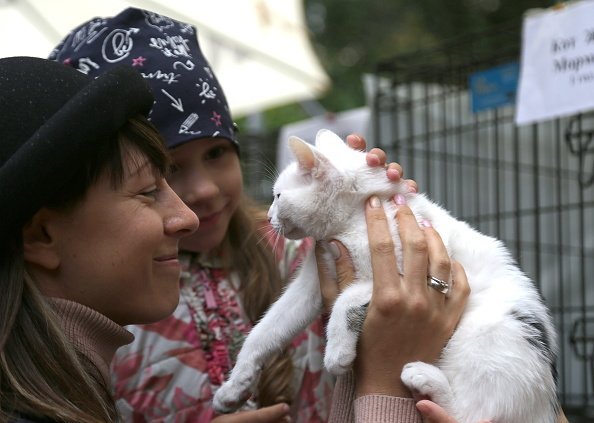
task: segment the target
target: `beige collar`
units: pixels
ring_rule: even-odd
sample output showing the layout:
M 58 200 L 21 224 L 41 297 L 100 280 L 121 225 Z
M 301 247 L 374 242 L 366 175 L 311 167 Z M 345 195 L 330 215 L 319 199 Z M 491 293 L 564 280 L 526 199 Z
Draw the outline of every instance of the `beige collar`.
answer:
M 49 298 L 50 303 L 54 306 L 64 332 L 74 345 L 75 349 L 87 357 L 97 368 L 106 385 L 110 387 L 110 377 L 109 367 L 116 350 L 121 346 L 131 343 L 134 339 L 133 334 L 100 313 L 84 305 L 71 301 L 59 298 Z

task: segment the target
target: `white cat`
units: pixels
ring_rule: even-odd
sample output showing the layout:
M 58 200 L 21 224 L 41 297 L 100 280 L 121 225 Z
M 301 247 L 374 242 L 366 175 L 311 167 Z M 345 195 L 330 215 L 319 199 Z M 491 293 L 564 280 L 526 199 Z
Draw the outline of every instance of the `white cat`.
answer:
M 554 423 L 559 409 L 556 394 L 555 358 L 557 345 L 555 331 L 548 312 L 532 282 L 518 268 L 501 242 L 478 232 L 465 223 L 457 220 L 421 194 L 409 194 L 405 184 L 389 182 L 383 169 L 366 165 L 365 154 L 348 148 L 339 137 L 325 129 L 317 134 L 315 148 L 294 136 L 288 142 L 297 160 L 281 173 L 274 187 L 274 201 L 268 213 L 272 226 L 284 236 L 295 239 L 310 236 L 317 240 L 337 239 L 347 247 L 357 270 L 357 279 L 339 295 L 332 310 L 327 329 L 326 368 L 337 376 L 349 369 L 355 357 L 357 338 L 372 290 L 372 275 L 363 204 L 373 194 L 379 196 L 389 217 L 395 215 L 395 207 L 391 199 L 397 193 L 403 194 L 418 220 L 427 219 L 440 234 L 451 257 L 463 264 L 472 291 L 463 317 L 436 366 L 420 362 L 408 363 L 402 373 L 402 380 L 408 387 L 428 396 L 447 410 L 460 423 L 475 423 L 483 418 L 499 423 Z M 306 258 L 298 275 L 247 337 L 228 381 L 215 393 L 214 406 L 218 411 L 229 412 L 241 405 L 253 392 L 263 365 L 273 352 L 285 346 L 321 312 L 322 302 L 314 253 Z M 394 218 L 391 222 L 396 254 L 400 258 L 400 243 Z

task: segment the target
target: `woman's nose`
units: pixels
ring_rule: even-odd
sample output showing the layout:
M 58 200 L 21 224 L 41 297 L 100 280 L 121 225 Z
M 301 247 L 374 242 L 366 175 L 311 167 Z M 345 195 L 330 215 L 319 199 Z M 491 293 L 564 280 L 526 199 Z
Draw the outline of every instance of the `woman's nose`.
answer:
M 173 237 L 182 238 L 191 234 L 196 231 L 199 226 L 199 220 L 197 216 L 181 199 L 170 187 L 171 195 L 171 209 L 165 218 L 164 226 L 166 234 Z

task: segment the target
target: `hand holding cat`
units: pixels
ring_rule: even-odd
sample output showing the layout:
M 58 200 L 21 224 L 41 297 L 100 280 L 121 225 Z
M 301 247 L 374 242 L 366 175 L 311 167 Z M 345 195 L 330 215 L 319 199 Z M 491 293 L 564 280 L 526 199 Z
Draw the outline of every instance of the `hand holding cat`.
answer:
M 428 400 L 422 400 L 417 403 L 417 408 L 422 414 L 424 423 L 457 423 L 457 421 L 448 415 L 446 411 L 438 405 Z M 481 421 L 477 423 L 491 423 L 488 421 Z
M 389 180 L 393 182 L 399 182 L 403 175 L 403 170 L 400 164 L 393 162 L 386 164 L 387 158 L 386 153 L 382 150 L 378 148 L 373 148 L 366 154 L 366 161 L 368 165 L 372 167 L 383 166 L 386 168 L 386 175 Z M 346 137 L 346 141 L 349 146 L 350 147 L 356 150 L 365 151 L 366 147 L 366 141 L 362 136 L 355 134 L 351 134 Z M 409 179 L 404 180 L 408 184 L 410 192 L 417 192 L 418 189 L 416 181 Z
M 336 262 L 336 271 L 341 273 L 337 275 L 336 280 L 323 276 L 320 271 L 320 288 L 321 288 L 325 311 L 329 312 L 335 299 L 338 295 L 345 287 L 349 283 L 354 279 L 354 269 L 348 252 L 339 242 L 332 242 L 328 245 Z M 386 169 L 386 175 L 389 180 L 393 182 L 399 182 L 403 175 L 403 170 L 400 164 L 393 162 L 386 164 L 387 156 L 383 150 L 378 148 L 372 148 L 366 155 L 366 159 L 368 166 L 373 167 L 384 166 Z M 346 137 L 346 142 L 350 148 L 361 151 L 365 151 L 366 147 L 366 142 L 365 138 L 357 134 L 351 134 Z M 410 192 L 418 192 L 418 187 L 416 181 L 409 179 L 404 179 L 409 187 Z M 322 258 L 322 247 L 318 244 L 316 248 L 317 263 L 322 263 L 326 262 Z
M 464 271 L 458 263 L 451 263 L 441 239 L 435 230 L 429 227 L 419 227 L 410 209 L 405 205 L 400 205 L 396 216 L 403 245 L 404 276 L 400 276 L 397 268 L 393 242 L 389 235 L 387 219 L 382 207 L 377 207 L 377 199 L 372 198 L 368 202 L 366 213 L 374 279 L 373 293 L 359 342 L 357 359 L 355 367 L 357 382 L 357 395 L 376 393 L 398 396 L 411 396 L 410 391 L 400 382 L 400 374 L 404 364 L 417 360 L 434 363 L 453 331 L 462 313 L 469 294 L 469 288 Z M 320 272 L 321 287 L 325 303 L 331 304 L 336 294 L 353 279 L 353 269 L 348 252 L 339 242 L 331 243 L 331 251 L 336 259 L 337 281 L 330 280 L 324 272 Z M 427 273 L 444 280 L 450 279 L 450 271 L 456 284 L 448 297 L 427 286 Z
M 389 235 L 387 219 L 383 209 L 377 205 L 377 199 L 371 198 L 367 205 L 366 214 L 374 280 L 373 293 L 359 342 L 359 349 L 355 368 L 358 395 L 370 393 L 383 393 L 402 396 L 410 396 L 409 390 L 402 384 L 400 377 L 402 366 L 413 361 L 435 362 L 452 334 L 461 316 L 470 291 L 464 270 L 458 263 L 451 262 L 439 234 L 431 227 L 420 228 L 409 206 L 400 205 L 396 215 L 403 251 L 403 275 L 399 275 L 396 265 L 393 242 Z M 448 297 L 427 286 L 427 275 L 432 275 L 441 279 L 450 280 L 450 271 L 456 284 Z

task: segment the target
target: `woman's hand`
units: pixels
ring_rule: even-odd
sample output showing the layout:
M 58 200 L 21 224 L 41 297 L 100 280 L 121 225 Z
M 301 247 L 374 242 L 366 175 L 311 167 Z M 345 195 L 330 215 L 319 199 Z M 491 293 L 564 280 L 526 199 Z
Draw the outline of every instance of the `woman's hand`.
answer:
M 336 262 L 336 271 L 340 273 L 336 279 L 330 278 L 323 274 L 327 271 L 323 268 L 322 247 L 316 244 L 316 254 L 318 266 L 318 272 L 320 276 L 320 285 L 325 311 L 330 312 L 333 303 L 339 292 L 349 283 L 354 279 L 354 271 L 350 257 L 347 250 L 335 241 L 331 241 L 328 246 L 332 255 Z M 366 154 L 367 164 L 372 167 L 383 166 L 386 168 L 386 174 L 388 179 L 394 182 L 399 182 L 403 174 L 403 168 L 397 163 L 393 162 L 387 165 L 386 164 L 387 157 L 384 151 L 378 148 L 374 148 Z M 351 134 L 346 137 L 346 141 L 350 148 L 361 151 L 365 151 L 366 147 L 366 142 L 365 138 L 357 134 Z M 418 188 L 417 184 L 413 179 L 408 179 L 404 181 L 408 184 L 409 192 L 417 192 Z
M 439 234 L 427 224 L 420 228 L 411 210 L 405 205 L 400 205 L 396 216 L 402 245 L 404 275 L 400 275 L 397 267 L 393 241 L 390 235 L 387 219 L 382 207 L 377 206 L 378 199 L 372 197 L 367 203 L 366 214 L 374 280 L 372 297 L 359 341 L 355 370 L 358 396 L 369 394 L 383 394 L 410 398 L 411 394 L 400 380 L 401 370 L 406 363 L 414 361 L 436 362 L 460 318 L 470 291 L 463 268 L 457 263 L 451 263 Z M 324 270 L 319 271 L 321 290 L 326 304 L 332 304 L 337 294 L 353 280 L 354 270 L 347 250 L 339 242 L 332 242 L 330 249 L 336 261 L 337 279 L 330 278 Z M 427 275 L 431 274 L 439 279 L 450 280 L 450 272 L 456 283 L 447 296 L 427 286 Z M 318 246 L 315 253 L 320 254 L 322 249 Z
M 427 400 L 420 400 L 416 405 L 417 408 L 422 415 L 425 423 L 457 423 L 457 421 L 447 414 L 445 410 L 435 403 L 431 401 Z M 568 421 L 564 414 L 563 410 L 560 410 L 557 421 L 557 423 L 568 423 Z M 490 423 L 490 421 L 481 421 L 478 423 Z
M 420 400 L 416 405 L 417 408 L 422 415 L 424 423 L 458 423 L 455 419 L 448 415 L 446 411 L 438 405 L 428 400 Z M 481 421 L 477 423 L 491 423 L 488 421 Z
M 289 414 L 290 410 L 289 406 L 285 403 L 275 404 L 276 405 L 261 408 L 256 410 L 239 412 L 217 417 L 210 422 L 214 423 L 291 423 L 291 418 Z
M 378 148 L 373 148 L 367 153 L 366 158 L 367 164 L 372 167 L 382 166 L 386 168 L 386 174 L 388 179 L 394 182 L 399 182 L 403 176 L 403 168 L 397 163 L 393 162 L 386 165 L 386 159 L 387 161 L 386 153 L 382 150 Z M 356 150 L 365 151 L 366 147 L 366 141 L 362 136 L 355 134 L 351 134 L 346 137 L 347 144 L 352 148 Z M 412 178 L 404 181 L 408 184 L 410 192 L 417 192 L 417 184 Z
M 398 396 L 411 396 L 410 392 L 400 380 L 401 368 L 411 361 L 435 362 L 452 334 L 461 316 L 470 291 L 463 268 L 455 262 L 451 262 L 446 249 L 438 233 L 426 223 L 421 229 L 409 207 L 401 204 L 396 215 L 402 247 L 403 270 L 401 276 L 397 268 L 393 241 L 390 235 L 387 218 L 377 198 L 372 197 L 368 202 L 366 213 L 374 279 L 373 293 L 359 342 L 355 371 L 358 395 L 377 393 Z M 448 281 L 454 280 L 455 284 L 447 296 L 428 286 L 427 275 Z

